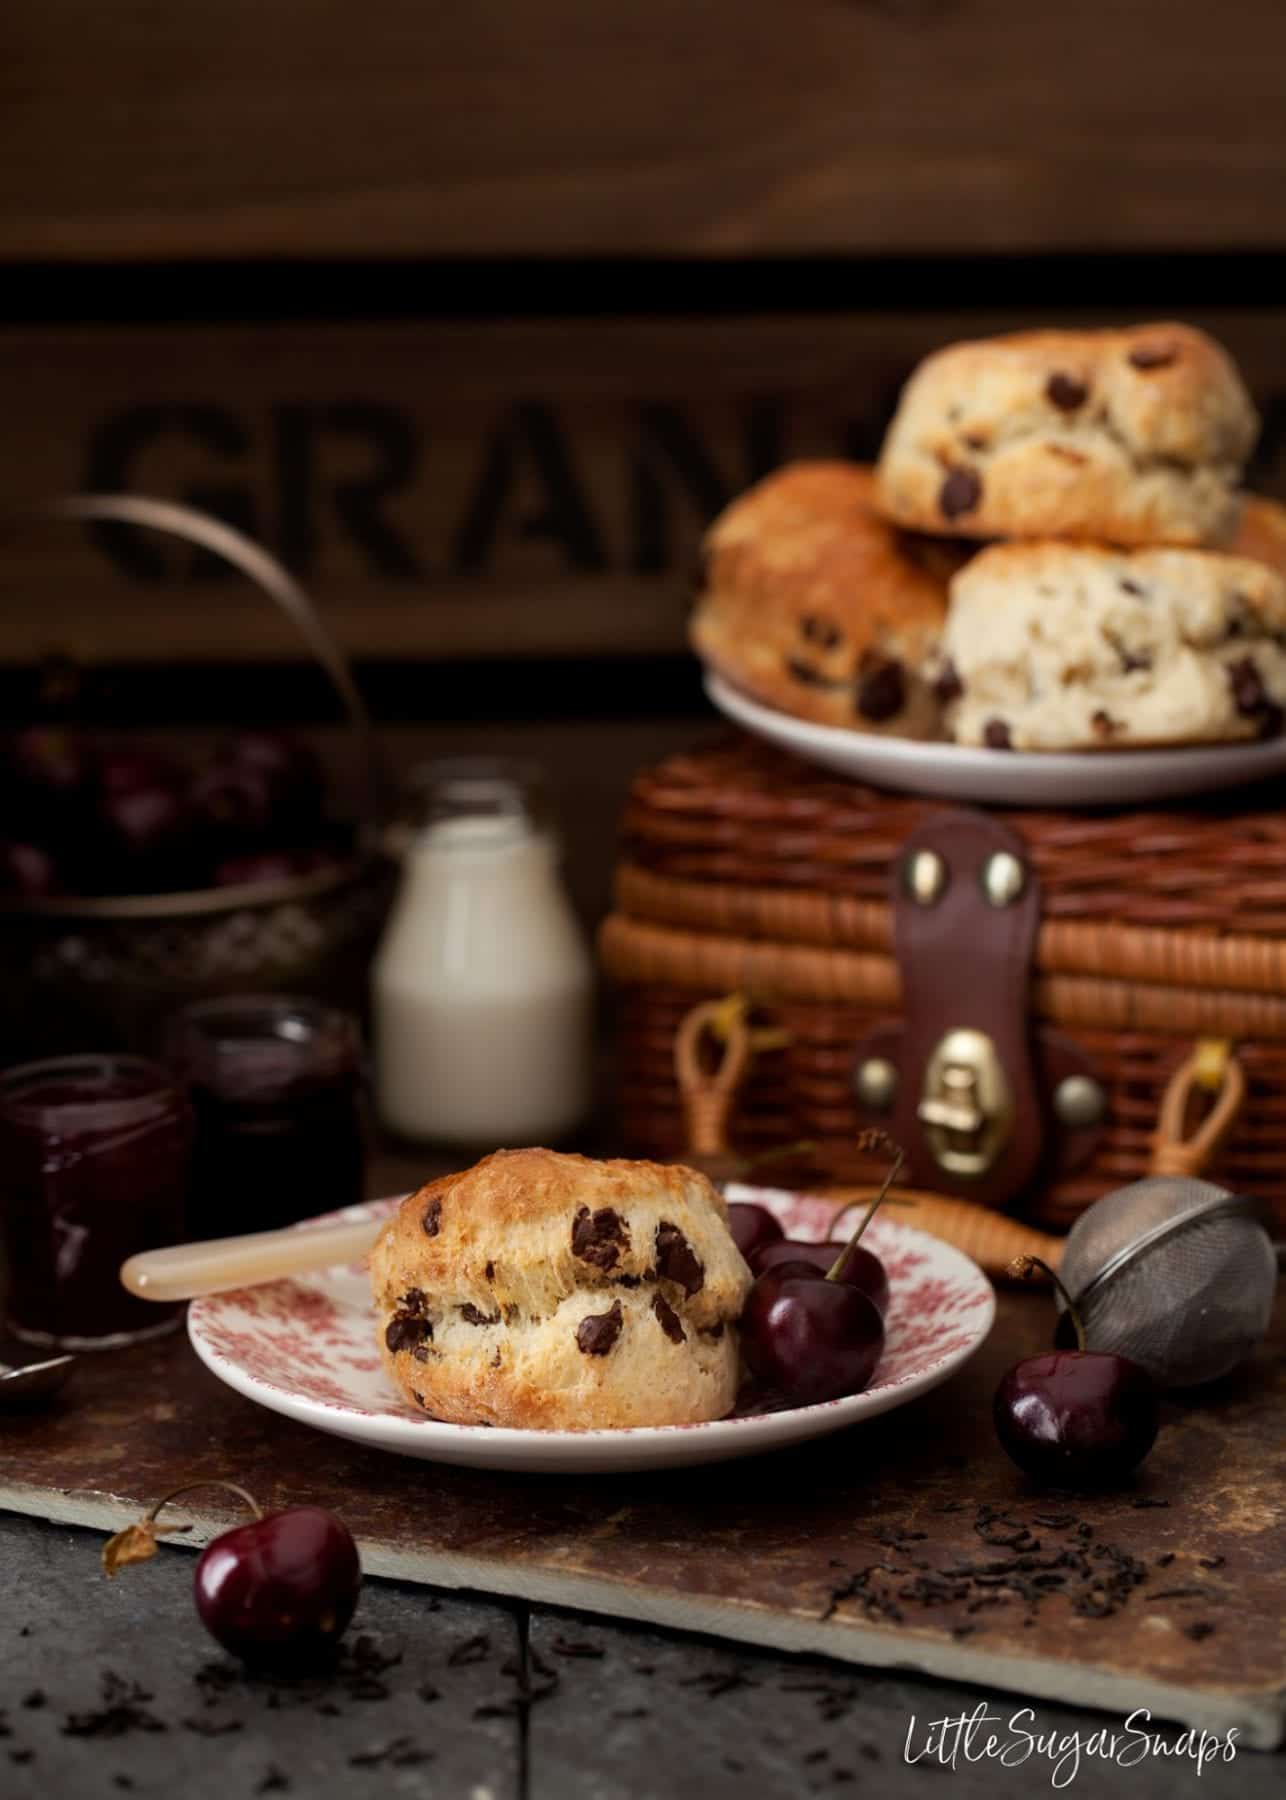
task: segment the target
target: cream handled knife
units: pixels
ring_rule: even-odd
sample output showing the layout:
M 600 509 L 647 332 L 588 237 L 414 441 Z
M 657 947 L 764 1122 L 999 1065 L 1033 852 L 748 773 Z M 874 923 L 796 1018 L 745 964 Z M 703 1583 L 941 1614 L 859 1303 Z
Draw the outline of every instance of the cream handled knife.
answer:
M 120 1280 L 137 1297 L 158 1302 L 175 1302 L 359 1261 L 369 1253 L 386 1221 L 382 1218 L 303 1228 L 291 1228 L 180 1245 L 139 1253 L 121 1266 Z

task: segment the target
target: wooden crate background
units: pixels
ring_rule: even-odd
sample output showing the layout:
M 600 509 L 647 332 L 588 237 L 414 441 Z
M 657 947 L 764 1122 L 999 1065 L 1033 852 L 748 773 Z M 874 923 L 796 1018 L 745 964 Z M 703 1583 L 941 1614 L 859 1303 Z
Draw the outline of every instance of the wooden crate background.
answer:
M 192 497 L 263 536 L 310 585 L 350 654 L 387 663 L 680 657 L 693 556 L 704 519 L 753 476 L 791 454 L 873 452 L 900 381 L 918 356 L 944 339 L 1033 322 L 1180 315 L 1211 327 L 1240 356 L 1266 417 L 1257 481 L 1286 493 L 1286 106 L 1286 7 L 1274 0 L 1210 7 L 1173 0 L 1089 0 L 1077 7 L 985 0 L 490 0 L 427 6 L 420 0 L 119 0 L 10 0 L 0 38 L 0 508 L 89 485 Z M 125 532 L 12 536 L 0 556 L 0 666 L 23 666 L 52 651 L 154 665 L 291 659 L 290 633 L 210 562 Z
M 901 378 L 920 353 L 961 332 L 1005 329 L 1031 316 L 989 309 L 980 312 L 512 322 L 22 329 L 0 334 L 5 501 L 71 492 L 130 489 L 208 504 L 279 551 L 317 596 L 344 647 L 357 659 L 572 658 L 679 654 L 702 522 L 747 482 L 789 455 L 873 453 Z M 205 558 L 143 533 L 63 527 L 13 536 L 0 563 L 0 660 L 18 662 L 52 651 L 133 661 L 290 659 L 299 653 L 289 629 L 242 584 Z M 1239 312 L 1186 309 L 1238 354 L 1266 416 L 1257 483 L 1286 494 L 1286 309 Z

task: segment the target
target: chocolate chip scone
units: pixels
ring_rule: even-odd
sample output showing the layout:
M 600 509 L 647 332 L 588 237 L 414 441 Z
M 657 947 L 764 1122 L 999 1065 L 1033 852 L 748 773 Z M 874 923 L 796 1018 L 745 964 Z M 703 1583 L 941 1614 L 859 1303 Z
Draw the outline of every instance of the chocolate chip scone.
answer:
M 954 579 L 944 644 L 943 688 L 953 695 L 947 721 L 958 743 L 1034 751 L 1111 749 L 1252 739 L 1281 731 L 1286 692 L 1286 578 L 1260 561 L 1214 552 L 1163 548 L 1131 552 L 1059 543 L 993 545 L 982 552 Z
M 721 1418 L 734 1404 L 738 1377 L 737 1321 L 751 1276 L 727 1229 L 726 1205 L 706 1177 L 688 1168 L 638 1161 L 597 1161 L 535 1148 L 495 1153 L 465 1172 L 433 1182 L 403 1202 L 371 1253 L 371 1276 L 382 1356 L 399 1390 L 430 1416 L 453 1423 L 564 1430 L 680 1424 Z
M 924 360 L 906 384 L 878 464 L 879 503 L 889 518 L 904 526 L 974 537 L 1074 538 L 1125 544 L 1219 545 L 1229 540 L 1238 525 L 1238 484 L 1258 430 L 1257 417 L 1240 375 L 1219 344 L 1188 325 L 1165 323 L 1118 330 L 1032 332 L 952 345 Z
M 704 547 L 704 588 L 691 622 L 691 641 L 704 662 L 735 687 L 769 706 L 815 722 L 911 737 L 940 736 L 940 709 L 922 670 L 944 624 L 947 580 L 965 554 L 951 545 L 897 531 L 874 511 L 872 471 L 840 460 L 792 464 L 763 480 L 728 507 L 709 530 Z

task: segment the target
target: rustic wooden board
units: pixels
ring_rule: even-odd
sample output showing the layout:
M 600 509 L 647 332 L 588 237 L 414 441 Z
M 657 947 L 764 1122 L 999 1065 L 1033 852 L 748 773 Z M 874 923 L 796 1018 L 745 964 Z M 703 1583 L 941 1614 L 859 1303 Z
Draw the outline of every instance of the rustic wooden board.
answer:
M 106 10 L 92 0 L 14 0 L 8 9 L 0 105 L 0 209 L 5 257 L 89 259 L 264 255 L 853 251 L 1282 245 L 1286 240 L 1280 76 L 1286 25 L 1278 0 L 1241 0 L 1234 13 L 1159 0 L 1055 8 L 1008 0 L 799 0 L 787 12 L 769 0 L 521 0 L 472 0 L 472 5 L 234 0 L 178 9 L 140 0 Z
M 299 1428 L 233 1395 L 198 1365 L 182 1338 L 84 1362 L 64 1402 L 45 1416 L 0 1416 L 0 1507 L 108 1530 L 180 1480 L 232 1474 L 275 1505 L 306 1496 L 342 1511 L 360 1540 L 369 1573 L 527 1598 L 877 1666 L 895 1666 L 1110 1710 L 1120 1718 L 1135 1705 L 1215 1731 L 1236 1727 L 1246 1745 L 1273 1747 L 1286 1729 L 1286 1431 L 1286 1307 L 1273 1341 L 1250 1367 L 1201 1404 L 1175 1405 L 1136 1489 L 1072 1501 L 1034 1494 L 996 1448 L 989 1423 L 990 1397 L 1001 1369 L 1044 1337 L 1048 1310 L 1039 1295 L 1004 1296 L 992 1340 L 960 1376 L 914 1405 L 823 1443 L 747 1464 L 644 1478 L 525 1478 L 404 1462 Z M 201 1543 L 230 1516 L 217 1496 L 196 1511 L 190 1542 Z
M 32 330 L 0 332 L 0 491 L 8 505 L 84 488 L 148 492 L 210 506 L 278 550 L 314 592 L 347 651 L 368 658 L 662 653 L 681 649 L 699 535 L 708 517 L 761 472 L 794 455 L 875 452 L 901 381 L 919 356 L 950 338 L 1031 324 L 1030 314 L 993 311 L 810 317 Z M 297 658 L 298 644 L 286 623 L 210 560 L 144 533 L 64 528 L 10 537 L 0 556 L 0 661 L 24 661 L 56 649 L 115 661 Z M 1238 355 L 1265 414 L 1258 484 L 1286 493 L 1286 314 L 1279 310 L 1193 313 Z M 1111 315 L 1066 310 L 1062 319 L 1092 323 Z

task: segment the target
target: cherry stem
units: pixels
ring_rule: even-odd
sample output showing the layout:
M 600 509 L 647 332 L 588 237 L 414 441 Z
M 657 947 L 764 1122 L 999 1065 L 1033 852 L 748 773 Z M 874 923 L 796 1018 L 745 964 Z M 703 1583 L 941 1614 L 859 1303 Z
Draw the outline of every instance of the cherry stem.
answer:
M 216 1478 L 186 1483 L 155 1503 L 147 1515 L 147 1521 L 155 1523 L 162 1509 L 183 1495 L 200 1488 L 215 1487 L 235 1494 L 249 1507 L 255 1520 L 260 1520 L 263 1516 L 262 1510 L 252 1495 L 237 1483 Z
M 1041 1259 L 1030 1255 L 1020 1255 L 1009 1264 L 1009 1272 L 1023 1280 L 1028 1280 L 1038 1271 L 1048 1277 L 1060 1297 L 1072 1323 L 1076 1338 L 1077 1351 L 1084 1353 L 1087 1348 L 1086 1337 L 1081 1316 L 1067 1289 L 1053 1268 Z
M 894 1159 L 877 1193 L 860 1220 L 854 1232 L 827 1273 L 826 1280 L 837 1281 L 842 1279 L 843 1271 L 851 1254 L 858 1244 L 869 1223 L 885 1199 L 904 1162 L 904 1153 L 898 1145 L 891 1145 L 894 1155 Z

